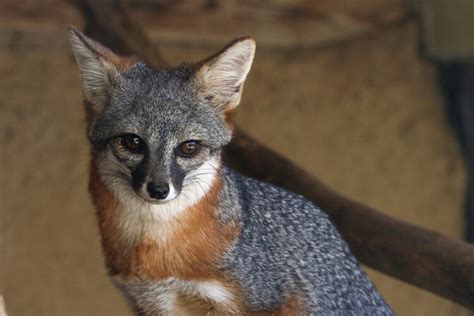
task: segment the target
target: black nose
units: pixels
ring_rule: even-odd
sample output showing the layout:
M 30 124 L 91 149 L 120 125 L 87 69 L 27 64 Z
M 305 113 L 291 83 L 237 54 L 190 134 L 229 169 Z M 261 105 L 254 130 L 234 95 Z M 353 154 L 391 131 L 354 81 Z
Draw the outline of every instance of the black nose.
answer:
M 156 199 L 160 199 L 160 200 L 164 199 L 168 196 L 169 190 L 169 185 L 166 183 L 161 183 L 149 182 L 147 185 L 147 190 L 149 194 L 150 197 Z

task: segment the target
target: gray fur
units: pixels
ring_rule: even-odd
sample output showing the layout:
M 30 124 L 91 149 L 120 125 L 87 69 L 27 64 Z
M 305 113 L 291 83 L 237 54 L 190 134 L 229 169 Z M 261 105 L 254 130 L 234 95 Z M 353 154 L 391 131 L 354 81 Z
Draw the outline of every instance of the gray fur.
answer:
M 358 265 L 350 250 L 326 215 L 314 204 L 302 197 L 274 186 L 241 176 L 228 168 L 224 168 L 222 173 L 226 186 L 221 198 L 221 211 L 239 217 L 240 234 L 234 245 L 226 254 L 223 269 L 231 271 L 233 277 L 244 290 L 247 302 L 254 310 L 270 310 L 277 307 L 283 298 L 296 294 L 302 294 L 308 315 L 392 315 L 391 311 Z M 235 200 L 239 205 L 236 209 Z

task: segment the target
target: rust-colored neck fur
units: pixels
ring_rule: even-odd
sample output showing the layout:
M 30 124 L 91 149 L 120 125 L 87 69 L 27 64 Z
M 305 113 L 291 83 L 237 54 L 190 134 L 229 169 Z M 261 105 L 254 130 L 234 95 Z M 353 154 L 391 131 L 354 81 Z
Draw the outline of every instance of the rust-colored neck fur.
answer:
M 219 221 L 217 217 L 217 203 L 222 184 L 221 180 L 217 175 L 209 192 L 192 206 L 182 212 L 177 219 L 172 222 L 169 236 L 163 240 L 158 239 L 151 235 L 144 234 L 139 240 L 133 241 L 132 245 L 123 242 L 123 237 L 116 219 L 120 204 L 104 184 L 97 171 L 96 161 L 92 157 L 90 169 L 90 191 L 97 210 L 98 223 L 101 233 L 103 249 L 110 274 L 128 277 L 138 276 L 144 278 L 158 280 L 170 277 L 175 277 L 181 279 L 197 279 L 220 278 L 216 265 L 223 252 L 237 236 L 237 226 L 232 222 L 225 224 Z

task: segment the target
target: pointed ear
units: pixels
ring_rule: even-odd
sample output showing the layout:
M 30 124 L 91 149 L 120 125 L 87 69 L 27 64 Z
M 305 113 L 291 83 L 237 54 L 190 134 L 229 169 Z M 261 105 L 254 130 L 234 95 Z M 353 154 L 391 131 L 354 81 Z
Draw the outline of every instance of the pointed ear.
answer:
M 110 96 L 111 87 L 120 80 L 120 72 L 125 70 L 138 61 L 134 58 L 125 58 L 117 55 L 105 47 L 89 38 L 73 27 L 69 27 L 69 37 L 75 57 L 77 63 L 80 69 L 83 93 L 86 100 L 93 108 L 94 112 L 100 112 L 107 102 Z
M 227 45 L 224 49 L 204 61 L 198 65 L 198 69 L 194 75 L 198 89 L 200 95 L 212 105 L 224 112 L 231 110 L 239 104 L 244 82 L 250 70 L 253 60 L 256 46 L 255 40 L 249 37 L 245 37 L 236 40 Z

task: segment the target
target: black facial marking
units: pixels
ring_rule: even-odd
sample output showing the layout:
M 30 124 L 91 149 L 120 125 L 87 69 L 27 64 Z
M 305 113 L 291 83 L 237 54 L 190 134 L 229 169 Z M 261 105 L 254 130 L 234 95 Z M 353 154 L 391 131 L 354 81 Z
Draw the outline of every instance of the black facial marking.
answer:
M 148 167 L 149 163 L 147 159 L 143 159 L 132 171 L 132 185 L 135 191 L 140 191 L 147 176 Z
M 180 166 L 177 162 L 176 158 L 170 167 L 171 178 L 173 185 L 177 191 L 181 191 L 182 189 L 183 181 L 186 175 L 186 171 L 182 168 Z

